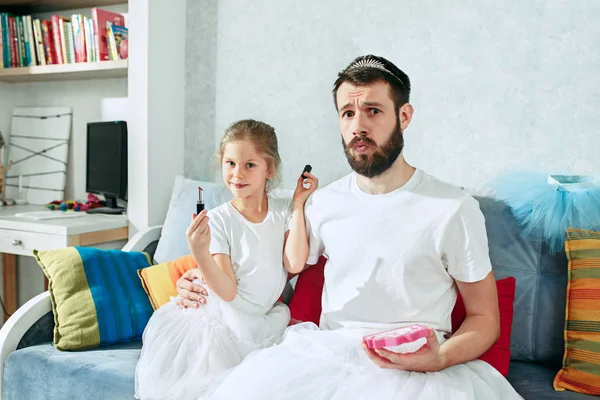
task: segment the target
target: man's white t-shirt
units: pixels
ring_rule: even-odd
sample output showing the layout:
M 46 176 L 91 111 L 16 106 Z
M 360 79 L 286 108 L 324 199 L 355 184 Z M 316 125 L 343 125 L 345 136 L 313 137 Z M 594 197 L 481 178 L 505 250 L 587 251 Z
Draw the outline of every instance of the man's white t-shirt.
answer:
M 230 256 L 233 269 L 237 279 L 237 295 L 248 305 L 257 312 L 265 312 L 271 309 L 281 294 L 287 280 L 287 273 L 284 268 L 283 257 L 284 236 L 288 228 L 291 215 L 291 199 L 284 199 L 268 197 L 268 211 L 264 220 L 259 223 L 250 222 L 244 217 L 228 202 L 208 211 L 211 233 L 210 250 L 211 254 L 223 253 Z
M 356 174 L 352 173 L 314 193 L 306 204 L 306 218 L 310 244 L 308 264 L 315 264 L 321 255 L 327 257 L 320 324 L 322 329 L 353 328 L 392 328 L 415 323 L 423 323 L 437 330 L 438 336 L 451 330 L 450 316 L 456 300 L 457 291 L 454 280 L 469 282 L 481 281 L 491 270 L 484 219 L 476 200 L 463 191 L 428 175 L 417 169 L 408 182 L 402 187 L 390 193 L 375 195 L 365 193 L 356 184 Z

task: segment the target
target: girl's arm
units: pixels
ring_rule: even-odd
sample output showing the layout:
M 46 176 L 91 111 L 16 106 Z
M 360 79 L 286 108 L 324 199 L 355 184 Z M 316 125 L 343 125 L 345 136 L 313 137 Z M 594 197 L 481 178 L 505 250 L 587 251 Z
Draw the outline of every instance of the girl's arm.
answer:
M 192 250 L 192 255 L 202 275 L 205 284 L 217 295 L 225 301 L 231 301 L 235 298 L 237 291 L 237 281 L 232 266 L 231 260 L 229 255 L 220 253 L 212 255 L 208 252 L 203 252 L 196 256 Z
M 300 273 L 304 268 L 308 258 L 309 246 L 304 215 L 304 207 L 303 206 L 293 210 L 289 231 L 285 233 L 284 252 L 284 256 L 283 258 L 285 267 L 288 272 L 294 274 Z
M 229 255 L 218 253 L 212 255 L 209 250 L 211 238 L 209 220 L 206 209 L 199 214 L 194 216 L 192 222 L 186 232 L 186 238 L 193 258 L 201 274 L 206 285 L 217 295 L 225 301 L 231 301 L 235 298 L 237 290 L 237 281 L 234 274 Z
M 304 172 L 303 175 L 299 177 L 292 201 L 292 214 L 289 229 L 284 238 L 284 250 L 283 259 L 285 268 L 289 273 L 296 274 L 301 272 L 304 268 L 308 258 L 309 246 L 304 213 L 304 206 L 308 197 L 318 188 L 318 180 L 315 176 L 308 172 Z M 308 188 L 304 188 L 304 184 L 309 184 Z

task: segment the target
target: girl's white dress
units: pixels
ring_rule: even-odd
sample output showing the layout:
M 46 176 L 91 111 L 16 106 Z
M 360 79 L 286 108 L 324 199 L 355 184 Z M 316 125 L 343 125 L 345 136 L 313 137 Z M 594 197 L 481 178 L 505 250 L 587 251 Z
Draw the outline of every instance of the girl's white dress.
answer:
M 269 209 L 265 220 L 260 223 L 249 223 L 229 202 L 209 211 L 211 234 L 211 254 L 222 253 L 230 255 L 238 283 L 237 295 L 233 301 L 227 302 L 210 292 L 206 304 L 196 309 L 180 309 L 176 298 L 155 311 L 144 332 L 142 352 L 136 368 L 135 385 L 136 399 L 195 399 L 225 372 L 239 364 L 250 352 L 279 343 L 290 318 L 289 309 L 277 301 L 285 285 L 287 274 L 283 266 L 283 242 L 290 216 L 289 201 L 269 197 Z

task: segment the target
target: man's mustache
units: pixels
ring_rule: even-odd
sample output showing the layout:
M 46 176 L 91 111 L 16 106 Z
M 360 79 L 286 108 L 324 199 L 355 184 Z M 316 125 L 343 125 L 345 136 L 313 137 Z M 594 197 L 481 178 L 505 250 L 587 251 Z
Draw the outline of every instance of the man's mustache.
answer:
M 371 139 L 366 136 L 355 136 L 350 142 L 347 146 L 347 148 L 352 148 L 359 142 L 364 142 L 364 143 L 369 145 L 376 146 L 376 143 Z

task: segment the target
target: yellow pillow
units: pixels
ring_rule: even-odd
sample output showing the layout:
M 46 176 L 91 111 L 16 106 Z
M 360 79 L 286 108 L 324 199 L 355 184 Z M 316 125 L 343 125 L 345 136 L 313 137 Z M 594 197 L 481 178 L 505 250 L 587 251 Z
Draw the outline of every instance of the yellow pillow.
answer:
M 554 389 L 558 391 L 568 390 L 591 395 L 600 395 L 600 313 L 599 309 L 600 291 L 600 232 L 596 232 L 573 229 L 569 229 L 566 234 L 565 247 L 568 260 L 568 282 L 564 338 L 565 336 L 565 348 L 563 360 L 563 368 L 559 371 L 554 380 Z
M 154 310 L 169 302 L 172 296 L 177 296 L 176 285 L 177 280 L 188 270 L 197 267 L 191 255 L 186 255 L 175 260 L 159 264 L 146 268 L 138 270 L 138 276 Z

